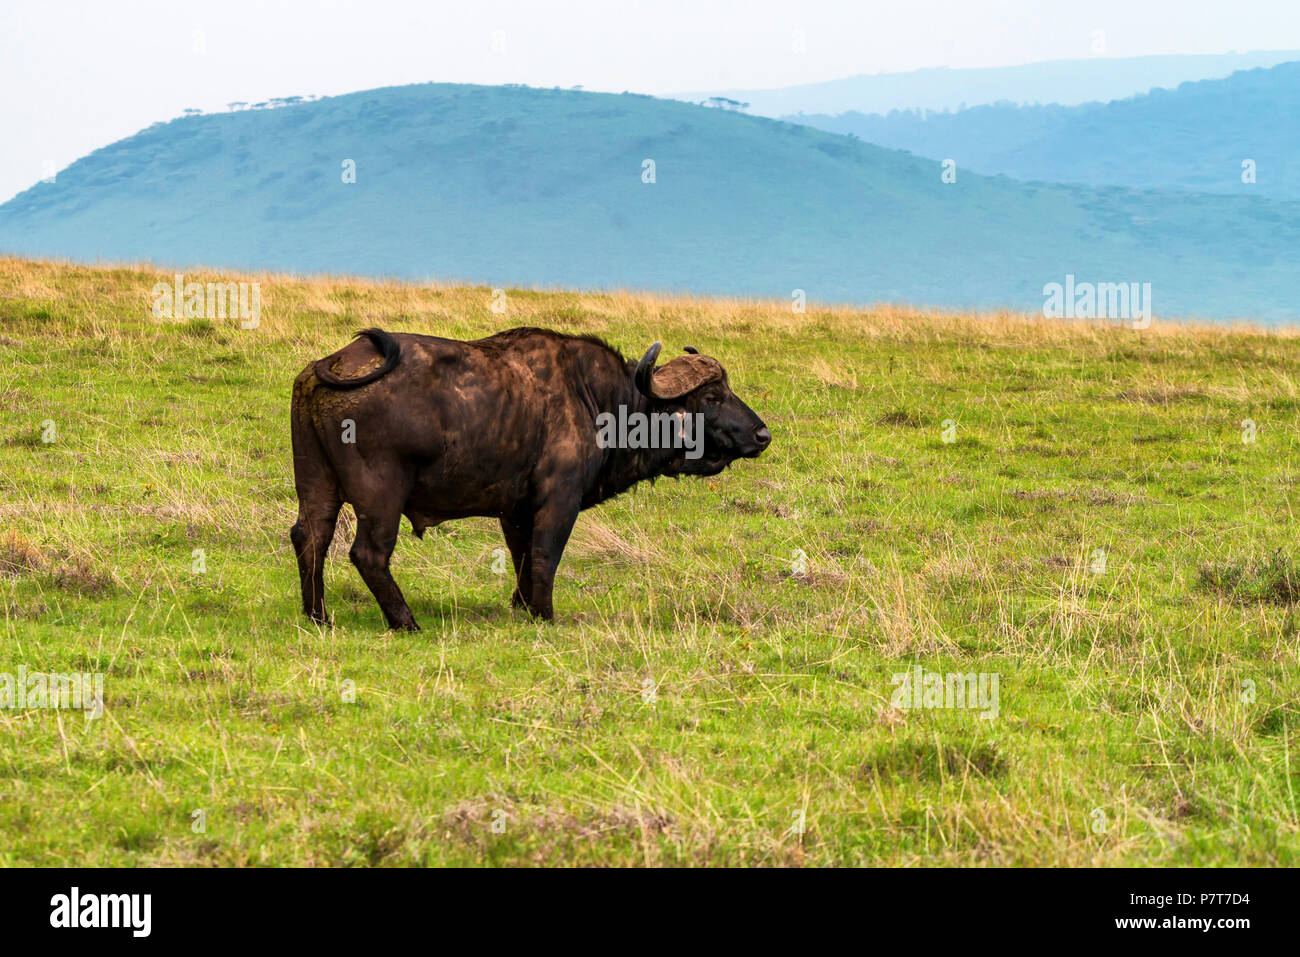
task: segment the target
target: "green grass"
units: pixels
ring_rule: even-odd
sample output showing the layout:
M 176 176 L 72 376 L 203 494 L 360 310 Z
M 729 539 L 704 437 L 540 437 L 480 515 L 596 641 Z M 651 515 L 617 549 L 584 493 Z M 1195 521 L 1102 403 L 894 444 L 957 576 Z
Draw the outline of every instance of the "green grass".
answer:
M 158 321 L 148 313 L 154 272 L 0 261 L 0 671 L 103 672 L 105 715 L 91 722 L 75 711 L 0 709 L 0 862 L 10 864 L 1151 865 L 1295 864 L 1300 846 L 1296 589 L 1300 338 L 1159 324 L 1151 330 L 879 309 L 863 312 L 646 296 L 511 291 L 507 315 L 491 313 L 492 290 L 262 277 L 262 326 L 246 333 L 233 321 Z M 726 364 L 735 389 L 772 427 L 773 448 L 713 479 L 648 484 L 581 517 L 557 580 L 555 624 L 534 624 L 508 608 L 509 581 L 491 570 L 500 535 L 491 519 L 461 521 L 400 541 L 392 564 L 424 632 L 392 634 L 346 556 L 352 526 L 346 510 L 325 579 L 335 627 L 321 630 L 301 617 L 288 530 L 295 516 L 287 420 L 289 384 L 300 369 L 368 324 L 465 338 L 524 323 L 598 333 L 632 355 L 661 338 L 670 354 L 691 343 Z M 999 713 L 892 708 L 892 675 L 919 664 L 928 671 L 999 674 Z

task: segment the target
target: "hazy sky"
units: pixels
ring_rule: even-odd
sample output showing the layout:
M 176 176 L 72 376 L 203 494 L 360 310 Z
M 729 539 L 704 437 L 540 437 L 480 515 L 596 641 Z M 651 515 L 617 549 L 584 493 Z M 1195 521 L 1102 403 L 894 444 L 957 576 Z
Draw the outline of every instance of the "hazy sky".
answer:
M 558 4 L 524 0 L 322 0 L 316 3 L 252 0 L 189 3 L 172 0 L 0 0 L 0 202 L 88 152 L 191 107 L 214 111 L 228 103 L 299 94 L 335 94 L 387 85 L 430 81 L 508 83 L 654 93 L 729 87 L 778 87 L 863 73 L 892 72 L 932 66 L 976 67 L 1090 56 L 1092 31 L 1105 30 L 1108 56 L 1300 48 L 1300 4 L 1293 0 L 807 0 L 712 2 L 708 0 L 572 0 Z M 806 53 L 792 52 L 794 31 L 806 37 Z

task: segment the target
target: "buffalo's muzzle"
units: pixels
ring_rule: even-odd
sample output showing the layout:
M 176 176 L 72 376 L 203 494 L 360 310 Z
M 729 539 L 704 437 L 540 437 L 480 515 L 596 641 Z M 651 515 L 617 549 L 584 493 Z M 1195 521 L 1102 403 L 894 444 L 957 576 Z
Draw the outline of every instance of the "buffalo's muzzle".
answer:
M 753 433 L 751 443 L 750 441 L 740 454 L 744 457 L 756 457 L 764 451 L 771 443 L 771 434 L 769 429 L 764 425 L 757 428 Z

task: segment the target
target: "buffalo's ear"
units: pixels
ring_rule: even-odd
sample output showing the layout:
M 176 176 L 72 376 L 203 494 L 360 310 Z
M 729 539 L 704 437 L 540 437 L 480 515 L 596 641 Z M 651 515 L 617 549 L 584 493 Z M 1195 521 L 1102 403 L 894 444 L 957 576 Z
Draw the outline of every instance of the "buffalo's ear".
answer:
M 692 346 L 686 345 L 688 346 L 684 346 L 684 352 L 688 354 L 694 355 L 699 354 L 698 349 Z
M 655 363 L 662 347 L 662 342 L 655 342 L 647 351 L 637 365 L 634 378 L 637 389 L 647 397 L 651 396 L 651 383 L 654 371 Z

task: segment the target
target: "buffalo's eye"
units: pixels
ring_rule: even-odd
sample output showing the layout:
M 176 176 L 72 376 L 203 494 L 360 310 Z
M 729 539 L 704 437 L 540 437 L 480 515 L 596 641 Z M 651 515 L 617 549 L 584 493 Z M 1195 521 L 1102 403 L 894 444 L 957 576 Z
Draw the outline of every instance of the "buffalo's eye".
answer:
M 715 406 L 721 404 L 722 400 L 721 396 L 714 394 L 708 394 L 703 398 L 706 404 Z

